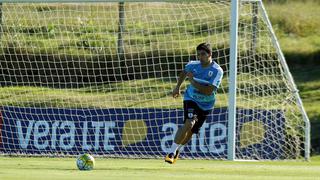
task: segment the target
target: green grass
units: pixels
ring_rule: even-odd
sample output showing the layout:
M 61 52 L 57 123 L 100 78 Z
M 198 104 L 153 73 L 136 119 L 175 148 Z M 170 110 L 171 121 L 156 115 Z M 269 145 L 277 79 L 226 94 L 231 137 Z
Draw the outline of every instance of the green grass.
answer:
M 36 158 L 0 157 L 0 179 L 11 180 L 23 179 L 26 180 L 35 180 L 39 179 L 54 180 L 66 179 L 70 180 L 91 179 L 131 179 L 148 179 L 156 180 L 171 179 L 243 179 L 247 180 L 250 179 L 254 180 L 259 179 L 270 179 L 275 180 L 279 179 L 283 180 L 286 179 L 290 180 L 295 179 L 317 179 L 320 175 L 320 156 L 311 158 L 311 162 L 278 161 L 256 162 L 237 162 L 210 160 L 180 160 L 174 165 L 167 164 L 161 159 L 145 159 L 141 160 L 133 159 L 112 159 L 96 158 L 96 165 L 94 171 L 81 171 L 77 170 L 74 158 Z
M 150 79 L 136 80 L 92 86 L 83 88 L 65 89 L 24 86 L 9 86 L 0 88 L 0 96 L 1 100 L 0 105 L 7 106 L 34 107 L 83 108 L 137 108 L 181 108 L 182 100 L 183 95 L 176 99 L 172 98 L 171 93 L 176 84 L 176 80 L 167 78 L 159 79 L 154 79 Z M 286 86 L 283 82 L 277 75 L 263 76 L 252 75 L 247 73 L 244 73 L 238 76 L 238 85 L 242 92 L 248 92 L 247 94 L 243 93 L 239 99 L 238 107 L 249 108 L 260 108 L 265 109 L 267 104 L 269 109 L 279 109 L 283 100 L 290 92 L 287 90 L 283 92 Z M 216 97 L 217 101 L 215 107 L 226 107 L 228 103 L 227 96 L 228 92 L 227 78 L 224 78 L 220 89 L 219 89 Z M 187 80 L 181 88 L 183 91 L 188 83 Z M 261 95 L 261 89 L 266 91 Z
M 33 54 L 37 55 L 46 54 L 67 54 L 71 57 L 85 57 L 83 61 L 89 62 L 100 54 L 111 55 L 116 54 L 117 33 L 117 3 L 81 5 L 37 4 L 21 4 L 17 6 L 6 2 L 3 7 L 4 15 L 11 14 L 4 20 L 4 33 L 2 37 L 3 46 L 0 50 L 18 54 Z M 221 42 L 221 38 L 227 36 L 229 20 L 220 18 L 228 15 L 227 7 L 221 12 L 223 6 L 203 7 L 205 11 L 214 11 L 211 17 L 200 17 L 197 10 L 184 11 L 188 5 L 183 5 L 176 9 L 174 4 L 154 6 L 136 3 L 134 4 L 126 4 L 126 33 L 124 41 L 128 48 L 127 53 L 149 56 L 154 53 L 163 57 L 193 53 L 194 45 L 207 39 L 206 28 L 217 27 L 211 41 L 217 42 L 216 47 L 225 47 L 228 42 Z M 175 84 L 174 82 L 155 82 L 147 80 L 130 82 L 128 86 L 124 83 L 120 83 L 102 86 L 92 90 L 88 89 L 60 89 L 25 87 L 5 87 L 0 89 L 1 105 L 39 106 L 58 107 L 152 107 L 173 108 L 180 107 L 182 99 L 172 100 L 170 93 Z M 301 57 L 307 57 L 314 58 L 320 50 L 319 36 L 320 30 L 320 6 L 318 1 L 309 0 L 304 3 L 296 1 L 285 1 L 288 3 L 266 3 L 266 8 L 283 50 L 291 59 L 287 59 L 289 63 L 293 61 L 302 62 Z M 315 121 L 320 114 L 319 91 L 319 79 L 310 79 L 320 75 L 320 73 L 309 75 L 310 69 L 306 69 L 304 73 L 298 71 L 293 73 L 295 77 L 309 116 Z M 217 106 L 226 106 L 227 98 L 219 92 Z M 264 83 L 263 78 L 259 77 L 260 82 L 254 81 L 253 85 Z M 55 63 L 63 63 L 58 55 Z M 51 20 L 49 22 L 38 16 L 45 16 Z M 165 49 L 166 51 L 153 52 L 154 49 Z M 246 16 L 242 19 L 246 21 L 252 17 Z M 262 43 L 261 47 L 266 49 L 270 48 Z M 241 49 L 244 50 L 247 44 L 243 43 Z M 131 12 L 136 9 L 142 9 L 138 12 Z M 198 21 L 199 18 L 203 18 L 207 21 Z M 148 13 L 154 16 L 143 16 Z M 250 13 L 250 9 L 243 8 Z M 173 18 L 178 21 L 169 21 Z M 87 68 L 84 64 L 82 68 Z M 318 71 L 314 67 L 313 71 Z M 14 17 L 22 17 L 18 19 Z
M 17 53 L 26 54 L 62 54 L 67 52 L 73 56 L 84 55 L 90 56 L 98 54 L 116 54 L 117 47 L 118 17 L 117 3 L 92 4 L 88 5 L 76 4 L 54 4 L 50 5 L 42 3 L 34 4 L 20 4 L 17 6 L 9 3 L 3 4 L 3 16 L 7 17 L 3 23 L 3 28 L 2 43 L 6 52 L 11 48 Z M 148 51 L 152 51 L 155 47 L 158 49 L 166 49 L 169 54 L 175 54 L 175 47 L 178 47 L 189 52 L 194 50 L 194 45 L 203 41 L 208 40 L 208 32 L 204 32 L 209 28 L 215 26 L 222 28 L 228 25 L 227 16 L 220 15 L 220 16 L 206 19 L 206 21 L 199 21 L 200 17 L 197 11 L 190 9 L 186 12 L 187 5 L 164 4 L 158 4 L 154 6 L 151 4 L 131 3 L 126 5 L 126 15 L 124 39 L 125 48 L 127 53 L 136 53 Z M 211 14 L 218 11 L 217 7 L 203 6 L 202 11 L 210 10 Z M 218 42 L 222 35 L 211 36 L 211 42 Z M 49 21 L 38 16 L 45 16 Z M 172 21 L 169 19 L 177 19 L 177 21 Z M 220 11 L 226 13 L 229 11 Z M 180 35 L 184 36 L 183 40 Z M 217 20 L 214 18 L 221 18 Z
M 4 52 L 13 51 L 17 54 L 62 54 L 67 53 L 74 57 L 81 56 L 86 56 L 87 59 L 98 54 L 116 54 L 117 47 L 118 17 L 116 3 L 108 3 L 103 5 L 99 4 L 81 5 L 76 6 L 70 5 L 56 5 L 39 4 L 14 6 L 11 4 L 5 4 L 3 14 L 11 18 L 5 19 L 3 29 L 2 42 Z M 228 6 L 223 6 L 218 3 L 213 6 L 206 6 L 203 4 L 201 9 L 195 10 L 199 5 L 186 11 L 187 5 L 178 5 L 171 3 L 152 6 L 153 5 L 136 3 L 126 5 L 126 21 L 125 32 L 123 36 L 126 53 L 130 54 L 152 51 L 155 49 L 165 49 L 167 54 L 194 53 L 194 45 L 204 41 L 209 41 L 214 43 L 214 48 L 219 49 L 228 48 L 229 24 L 229 13 Z M 285 52 L 297 52 L 293 51 L 288 40 L 293 37 L 297 37 L 299 44 L 304 43 L 303 49 L 298 52 L 313 52 L 320 46 L 315 39 L 318 27 L 318 13 L 312 14 L 304 14 L 294 18 L 281 15 L 287 13 L 283 7 L 285 5 L 271 4 L 267 8 L 278 35 L 281 43 L 284 47 Z M 250 24 L 251 19 L 249 6 L 245 6 L 243 14 L 247 14 L 241 16 L 241 23 Z M 319 7 L 310 2 L 307 8 L 299 8 L 299 14 L 301 14 L 309 7 L 315 12 L 319 11 Z M 245 26 L 240 26 L 241 31 L 245 29 L 247 34 L 242 35 L 247 39 L 251 34 L 251 29 Z M 263 50 L 268 41 L 260 40 L 258 50 Z M 249 44 L 243 43 L 239 43 L 243 52 L 247 50 Z M 302 5 L 296 2 L 287 7 L 296 7 Z M 201 17 L 199 11 L 203 11 L 207 15 Z M 44 16 L 51 21 L 47 21 L 38 16 Z M 258 35 L 263 36 L 262 31 Z M 109 13 L 105 13 L 107 9 Z M 314 38 L 310 38 L 312 34 Z M 290 8 L 288 11 L 292 12 Z M 265 25 L 258 25 L 262 27 Z
M 83 56 L 88 59 L 98 54 L 116 54 L 117 44 L 118 18 L 117 3 L 81 5 L 41 4 L 25 4 L 17 6 L 6 2 L 3 6 L 3 13 L 6 18 L 3 22 L 3 32 L 1 39 L 3 46 L 0 51 L 14 51 L 18 54 L 69 54 L 74 57 Z M 124 36 L 125 51 L 132 54 L 151 51 L 155 49 L 166 49 L 166 53 L 170 54 L 193 53 L 195 44 L 205 41 L 215 42 L 215 48 L 223 48 L 228 47 L 228 42 L 221 42 L 228 37 L 229 15 L 228 7 L 215 4 L 214 6 L 204 6 L 200 9 L 186 9 L 188 4 L 178 6 L 173 3 L 152 5 L 148 4 L 135 3 L 126 5 L 126 24 Z M 320 50 L 320 28 L 320 6 L 319 1 L 311 0 L 304 1 L 286 1 L 286 3 L 266 3 L 266 8 L 283 51 L 290 56 L 289 62 L 295 60 L 300 62 L 304 61 L 299 57 L 315 59 L 307 55 L 318 54 Z M 251 16 L 241 15 L 242 21 L 250 24 Z M 199 15 L 199 10 L 212 15 L 203 17 Z M 246 14 L 252 11 L 245 5 L 243 9 Z M 244 51 L 248 45 L 244 44 L 240 51 Z M 267 41 L 263 40 L 258 43 L 264 43 Z M 50 19 L 49 23 L 45 18 L 41 16 Z M 214 29 L 214 33 L 209 31 Z M 211 36 L 207 37 L 209 32 Z
M 285 4 L 267 4 L 266 6 L 269 16 L 271 20 L 275 26 L 274 27 L 277 31 L 281 30 L 282 35 L 288 34 L 286 35 L 295 35 L 303 37 L 309 36 L 311 34 L 315 34 L 320 32 L 319 28 L 317 28 L 320 24 L 318 18 L 320 14 L 319 10 L 320 6 L 319 1 L 318 3 L 311 1 L 303 2 L 292 2 Z M 287 16 L 283 16 L 284 13 Z
M 171 95 L 172 88 L 174 87 L 175 82 L 165 82 L 160 80 L 150 79 L 145 80 L 127 81 L 128 82 L 117 83 L 98 86 L 94 86 L 86 88 L 72 89 L 65 89 L 45 88 L 25 86 L 7 87 L 0 88 L 1 96 L 0 94 L 1 101 L 0 105 L 23 106 L 49 107 L 86 108 L 94 107 L 97 108 L 103 108 L 132 107 L 134 108 L 139 107 L 164 107 L 162 108 L 178 107 L 181 105 L 178 100 L 172 100 Z
M 292 73 L 298 88 L 300 90 L 300 94 L 306 110 L 309 117 L 312 121 L 320 121 L 319 116 L 320 118 L 320 70 L 319 68 L 309 67 L 300 67 L 292 70 Z
M 319 59 L 315 59 L 314 57 L 310 57 L 310 55 L 315 54 L 319 54 L 320 50 L 320 36 L 319 38 L 320 30 L 318 27 L 320 26 L 320 1 L 312 0 L 298 1 L 294 1 L 290 0 L 285 3 L 266 3 L 266 9 L 280 43 L 280 45 L 285 55 L 288 55 L 287 61 L 296 61 L 291 64 L 300 63 L 304 65 L 309 59 L 313 59 L 313 61 L 319 61 Z

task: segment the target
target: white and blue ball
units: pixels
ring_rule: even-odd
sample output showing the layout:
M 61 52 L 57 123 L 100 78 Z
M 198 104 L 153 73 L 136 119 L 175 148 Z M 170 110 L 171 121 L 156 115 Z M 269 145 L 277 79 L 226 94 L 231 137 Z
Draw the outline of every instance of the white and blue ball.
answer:
M 76 163 L 79 170 L 84 170 L 88 171 L 93 169 L 95 164 L 95 161 L 93 157 L 89 154 L 84 154 L 80 155 L 77 159 Z

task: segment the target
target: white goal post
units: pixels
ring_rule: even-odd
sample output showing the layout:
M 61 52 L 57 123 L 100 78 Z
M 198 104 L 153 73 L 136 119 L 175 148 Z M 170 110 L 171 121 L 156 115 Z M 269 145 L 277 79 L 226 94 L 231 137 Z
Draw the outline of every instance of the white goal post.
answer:
M 52 156 L 74 156 L 84 153 L 89 153 L 95 156 L 131 158 L 161 158 L 170 150 L 176 129 L 183 124 L 182 96 L 176 99 L 172 98 L 171 93 L 176 84 L 179 73 L 190 60 L 197 60 L 195 47 L 202 42 L 210 42 L 213 52 L 213 59 L 224 69 L 224 77 L 216 95 L 215 107 L 198 134 L 193 136 L 191 141 L 182 149 L 181 158 L 244 160 L 255 160 L 310 159 L 310 125 L 299 94 L 261 0 L 198 0 L 194 1 L 186 0 L 149 1 L 135 0 L 112 1 L 104 0 L 0 0 L 0 154 L 7 155 Z M 187 80 L 182 86 L 182 91 L 187 86 Z

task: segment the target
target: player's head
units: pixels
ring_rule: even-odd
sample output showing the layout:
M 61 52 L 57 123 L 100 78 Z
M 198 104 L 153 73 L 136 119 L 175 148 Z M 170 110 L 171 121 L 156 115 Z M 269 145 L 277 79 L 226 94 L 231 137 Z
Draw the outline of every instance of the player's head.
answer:
M 208 43 L 202 43 L 198 45 L 196 49 L 197 51 L 197 55 L 199 59 L 202 62 L 200 63 L 208 64 L 206 63 L 211 62 L 211 58 L 212 52 L 211 45 Z

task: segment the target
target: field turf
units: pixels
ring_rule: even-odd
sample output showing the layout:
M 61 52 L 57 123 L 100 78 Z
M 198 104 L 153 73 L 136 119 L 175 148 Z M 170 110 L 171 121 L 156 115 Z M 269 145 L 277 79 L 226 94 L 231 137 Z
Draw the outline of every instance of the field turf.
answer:
M 137 179 L 159 180 L 168 179 L 190 179 L 194 180 L 205 179 L 250 179 L 254 180 L 259 179 L 266 179 L 270 180 L 282 179 L 280 180 L 288 179 L 292 180 L 297 179 L 320 179 L 320 156 L 311 157 L 311 162 L 299 161 L 280 161 L 250 162 L 206 160 L 180 160 L 174 165 L 167 164 L 161 159 L 118 159 L 96 158 L 96 165 L 94 170 L 90 171 L 79 171 L 76 166 L 74 158 L 42 158 L 8 157 L 0 157 L 0 180 L 16 180 L 20 179 L 27 180 L 35 180 L 39 179 L 44 180 L 68 179 L 72 180 L 89 179 L 130 179 L 128 180 Z

